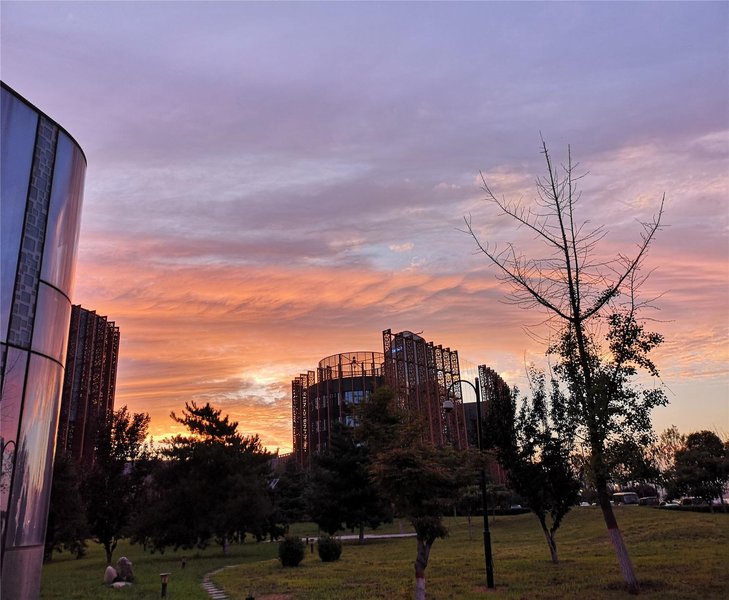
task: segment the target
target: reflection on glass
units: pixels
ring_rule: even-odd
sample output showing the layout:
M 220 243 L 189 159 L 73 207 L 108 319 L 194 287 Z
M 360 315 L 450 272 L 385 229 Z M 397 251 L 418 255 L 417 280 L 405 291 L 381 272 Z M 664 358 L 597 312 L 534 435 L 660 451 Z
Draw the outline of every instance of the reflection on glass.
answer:
M 32 350 L 45 354 L 64 364 L 69 328 L 71 308 L 70 301 L 56 290 L 41 282 L 39 288 L 32 342 Z
M 60 289 L 70 297 L 74 273 L 76 252 L 80 222 L 80 213 L 82 201 L 86 164 L 81 152 L 73 141 L 65 134 L 60 132 L 57 149 L 45 242 L 41 278 Z
M 0 213 L 0 332 L 4 342 L 7 331 L 15 279 L 20 241 L 22 233 L 38 116 L 35 112 L 2 88 L 0 99 L 1 116 L 0 139 L 1 155 L 0 172 L 0 195 L 2 202 Z
M 43 357 L 31 354 L 20 433 L 18 441 L 14 480 L 12 493 L 13 501 L 8 515 L 6 547 L 35 545 L 44 543 L 48 505 L 50 497 L 53 457 L 61 387 L 62 369 L 60 365 Z
M 0 476 L 0 507 L 4 518 L 7 509 L 10 486 L 13 470 L 13 460 L 15 453 L 23 388 L 27 363 L 27 352 L 13 348 L 8 348 L 5 374 L 2 384 L 2 393 L 0 397 L 0 444 L 2 452 L 2 472 Z

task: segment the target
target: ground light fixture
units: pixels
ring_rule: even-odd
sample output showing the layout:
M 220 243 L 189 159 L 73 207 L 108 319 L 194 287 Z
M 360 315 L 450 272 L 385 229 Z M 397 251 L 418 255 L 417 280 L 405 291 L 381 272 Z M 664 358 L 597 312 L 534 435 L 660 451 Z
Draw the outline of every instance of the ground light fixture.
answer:
M 168 581 L 170 573 L 169 572 L 165 573 L 160 573 L 161 583 L 161 587 L 160 598 L 167 598 L 167 589 Z

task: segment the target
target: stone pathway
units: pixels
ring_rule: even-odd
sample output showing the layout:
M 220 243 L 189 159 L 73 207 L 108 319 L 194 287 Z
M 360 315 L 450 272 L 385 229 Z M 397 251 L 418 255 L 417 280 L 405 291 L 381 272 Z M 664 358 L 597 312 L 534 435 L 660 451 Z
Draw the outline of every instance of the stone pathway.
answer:
M 219 588 L 211 581 L 210 577 L 228 568 L 232 567 L 227 566 L 222 568 L 212 571 L 204 575 L 203 579 L 202 586 L 211 598 L 213 600 L 228 600 L 228 595 L 223 590 Z

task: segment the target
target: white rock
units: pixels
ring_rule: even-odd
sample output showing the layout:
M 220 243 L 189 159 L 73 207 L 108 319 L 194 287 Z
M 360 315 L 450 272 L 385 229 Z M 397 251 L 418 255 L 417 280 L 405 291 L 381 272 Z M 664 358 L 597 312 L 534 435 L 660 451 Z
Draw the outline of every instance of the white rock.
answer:
M 111 585 L 117 577 L 117 572 L 115 568 L 111 566 L 107 566 L 104 575 L 104 583 L 107 585 Z

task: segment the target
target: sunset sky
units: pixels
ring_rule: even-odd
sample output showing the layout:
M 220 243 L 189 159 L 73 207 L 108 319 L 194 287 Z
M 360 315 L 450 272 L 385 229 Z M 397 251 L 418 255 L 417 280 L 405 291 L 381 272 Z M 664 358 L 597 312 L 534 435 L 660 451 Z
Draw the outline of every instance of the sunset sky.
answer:
M 581 208 L 592 223 L 609 225 L 603 253 L 633 252 L 642 220 L 650 220 L 666 193 L 664 223 L 644 267 L 653 271 L 643 296 L 656 297 L 653 327 L 666 336 L 657 360 L 671 405 L 654 411 L 654 428 L 729 430 L 729 3 L 477 3 L 1 2 L 0 74 L 5 82 L 60 123 L 76 138 L 89 159 L 73 302 L 114 319 L 122 334 L 116 405 L 150 413 L 155 440 L 176 430 L 168 414 L 190 400 L 213 402 L 239 421 L 243 433 L 258 433 L 270 450 L 291 448 L 290 379 L 332 353 L 381 349 L 382 329 L 422 331 L 425 338 L 457 350 L 463 360 L 491 365 L 510 383 L 524 387 L 524 363 L 546 364 L 543 347 L 522 329 L 542 318 L 502 302 L 507 291 L 461 227 L 467 214 L 485 240 L 532 242 L 483 202 L 479 170 L 500 196 L 532 199 L 535 178 L 544 173 L 540 134 L 558 160 L 565 160 L 568 143 L 583 173 Z

